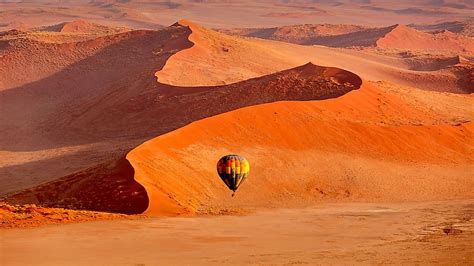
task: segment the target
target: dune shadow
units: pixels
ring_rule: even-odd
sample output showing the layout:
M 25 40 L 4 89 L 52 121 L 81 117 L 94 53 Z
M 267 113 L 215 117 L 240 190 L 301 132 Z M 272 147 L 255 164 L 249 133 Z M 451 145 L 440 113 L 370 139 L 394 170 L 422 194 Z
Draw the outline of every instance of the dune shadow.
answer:
M 114 158 L 108 161 L 75 173 L 33 188 L 22 191 L 7 198 L 8 202 L 16 204 L 37 204 L 46 207 L 65 208 L 70 209 L 108 212 L 128 214 L 139 214 L 144 212 L 148 206 L 148 196 L 143 186 L 134 180 L 134 169 L 124 157 Z

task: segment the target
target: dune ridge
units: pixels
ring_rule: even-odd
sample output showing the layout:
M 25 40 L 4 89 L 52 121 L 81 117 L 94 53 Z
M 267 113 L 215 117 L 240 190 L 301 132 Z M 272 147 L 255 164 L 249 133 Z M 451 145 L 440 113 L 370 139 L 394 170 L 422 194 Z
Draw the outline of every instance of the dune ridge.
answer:
M 157 125 L 156 129 L 163 133 L 172 128 L 178 128 L 196 120 L 246 106 L 250 106 L 269 102 L 289 100 L 314 100 L 338 97 L 352 90 L 358 89 L 363 81 L 352 73 L 334 68 L 321 67 L 309 63 L 302 66 L 266 76 L 228 85 L 212 87 L 183 88 L 163 85 L 160 86 L 159 95 L 148 95 L 141 99 L 141 104 L 146 104 L 146 100 L 158 97 L 153 117 L 154 121 L 152 126 Z M 133 168 L 122 158 L 117 162 L 116 160 L 93 167 L 31 189 L 26 190 L 8 197 L 8 201 L 21 204 L 30 203 L 40 204 L 45 206 L 136 214 L 144 212 L 148 203 L 148 198 L 143 189 L 143 185 L 134 181 Z M 149 111 L 142 114 L 147 117 Z M 199 99 L 206 99 L 206 103 Z

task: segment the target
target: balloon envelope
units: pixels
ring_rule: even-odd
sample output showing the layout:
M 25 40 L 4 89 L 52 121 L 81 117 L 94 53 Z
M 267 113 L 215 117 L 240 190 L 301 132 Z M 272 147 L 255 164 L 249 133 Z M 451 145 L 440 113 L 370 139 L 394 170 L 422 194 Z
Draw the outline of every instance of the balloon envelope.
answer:
M 217 164 L 217 171 L 220 177 L 227 186 L 231 190 L 235 192 L 240 185 L 245 179 L 248 176 L 250 168 L 249 162 L 243 157 L 238 155 L 226 155 L 219 160 Z

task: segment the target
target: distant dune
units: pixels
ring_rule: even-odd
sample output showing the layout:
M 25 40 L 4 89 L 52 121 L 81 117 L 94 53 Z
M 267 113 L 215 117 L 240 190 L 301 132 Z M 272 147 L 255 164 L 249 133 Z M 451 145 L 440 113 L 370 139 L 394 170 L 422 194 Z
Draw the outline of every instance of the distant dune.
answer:
M 219 29 L 219 31 L 227 34 L 261 38 L 300 44 L 324 44 L 326 39 L 330 39 L 330 36 L 335 36 L 360 31 L 367 28 L 362 26 L 352 25 L 317 24 L 306 24 L 302 25 L 294 25 L 269 28 L 257 28 L 223 29 Z
M 463 35 L 445 30 L 429 33 L 425 33 L 409 27 L 397 24 L 392 26 L 381 28 L 364 28 L 359 26 L 349 25 L 322 25 L 296 25 L 277 28 L 221 30 L 223 32 L 229 34 L 268 39 L 306 45 L 321 45 L 333 47 L 368 47 L 393 48 L 415 50 L 422 50 L 447 51 L 456 52 L 464 54 L 474 54 L 474 40 L 468 36 Z M 437 25 L 433 25 L 434 28 L 442 28 L 442 26 Z
M 127 28 L 121 27 L 114 27 L 106 26 L 98 24 L 83 20 L 76 20 L 74 21 L 61 23 L 56 25 L 46 26 L 34 29 L 32 30 L 41 31 L 46 31 L 66 33 L 85 33 L 90 34 L 103 35 L 117 33 L 122 32 L 127 30 Z
M 394 48 L 416 50 L 434 50 L 438 51 L 443 50 L 464 53 L 474 54 L 474 39 L 457 35 L 448 31 L 432 34 L 420 32 L 416 30 L 402 25 L 399 25 L 384 36 L 376 41 L 376 46 L 383 48 Z
M 454 33 L 458 33 L 470 37 L 474 37 L 474 19 L 464 21 L 455 21 L 445 22 L 433 24 L 413 24 L 407 25 L 418 30 L 432 32 L 449 31 Z

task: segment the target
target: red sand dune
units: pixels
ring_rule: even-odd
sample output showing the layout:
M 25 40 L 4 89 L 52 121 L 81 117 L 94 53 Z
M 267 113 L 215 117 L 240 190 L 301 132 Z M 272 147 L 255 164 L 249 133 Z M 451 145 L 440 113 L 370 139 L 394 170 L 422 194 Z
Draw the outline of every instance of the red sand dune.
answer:
M 53 44 L 21 38 L 8 38 L 0 62 L 0 77 L 5 77 L 0 96 L 0 113 L 5 114 L 0 121 L 2 157 L 15 159 L 2 160 L 6 186 L 1 186 L 3 195 L 36 186 L 9 197 L 11 202 L 26 203 L 36 202 L 48 206 L 139 213 L 147 209 L 153 214 L 201 213 L 280 205 L 281 201 L 299 206 L 320 201 L 349 200 L 415 200 L 472 197 L 465 188 L 472 185 L 466 171 L 472 162 L 472 96 L 426 92 L 380 83 L 372 85 L 367 80 L 360 90 L 362 79 L 408 80 L 412 86 L 440 83 L 445 91 L 461 91 L 458 82 L 468 77 L 444 69 L 439 71 L 414 71 L 406 61 L 388 56 L 352 50 L 303 46 L 224 35 L 189 22 L 181 22 L 161 31 L 132 31 L 81 42 Z M 241 192 L 267 195 L 272 201 L 251 195 L 240 203 L 227 201 L 228 192 L 210 176 L 215 159 L 200 162 L 199 155 L 214 157 L 232 150 L 248 156 L 255 165 L 256 183 L 249 182 Z M 210 187 L 200 196 L 196 194 L 204 183 L 191 184 L 190 176 L 181 177 L 190 187 L 184 188 L 166 174 L 179 175 L 196 171 Z M 139 144 L 158 136 L 128 154 L 134 172 L 124 159 L 126 153 Z M 276 101 L 336 99 L 308 102 L 286 102 L 255 106 Z M 267 174 L 265 170 L 273 153 L 277 161 Z M 189 136 L 189 146 L 179 146 L 177 141 Z M 148 155 L 164 158 L 161 163 L 142 157 Z M 146 148 L 149 143 L 163 147 L 163 151 Z M 313 162 L 326 162 L 320 169 L 313 169 Z M 14 79 L 8 77 L 21 69 L 23 74 Z M 436 170 L 434 175 L 427 175 L 427 167 Z M 288 182 L 291 175 L 297 175 L 296 183 Z M 269 177 L 278 174 L 282 177 L 273 181 Z M 406 186 L 410 186 L 409 193 L 401 193 Z M 166 162 L 169 167 L 162 171 L 162 162 Z M 222 127 L 230 119 L 231 127 Z M 185 163 L 168 160 L 173 157 Z M 265 137 L 267 132 L 272 132 L 273 137 Z M 269 188 L 261 188 L 265 180 Z M 344 166 L 338 164 L 341 160 L 348 163 Z M 204 133 L 214 138 L 203 138 Z M 202 164 L 207 170 L 200 172 Z
M 18 26 L 22 28 L 0 33 L 0 201 L 1 261 L 8 264 L 55 263 L 111 264 L 118 263 L 145 264 L 187 262 L 195 264 L 303 264 L 355 262 L 416 264 L 425 263 L 466 264 L 472 260 L 474 173 L 474 55 L 468 26 L 442 22 L 468 19 L 473 5 L 464 0 L 402 0 L 398 1 L 362 0 L 314 1 L 310 0 L 266 1 L 197 1 L 101 0 L 52 3 L 33 1 L 0 2 L 0 30 Z M 228 153 L 239 153 L 251 161 L 250 175 L 233 197 L 216 173 L 216 160 Z M 124 33 L 114 25 L 155 29 L 187 14 L 208 27 L 278 27 L 257 33 L 286 42 L 226 35 L 185 20 L 161 30 L 131 30 Z M 86 221 L 136 218 L 140 221 L 114 221 L 10 230 L 5 228 Z M 243 216 L 142 219 L 149 216 L 184 215 L 222 215 L 247 214 Z M 438 30 L 423 32 L 394 24 L 429 23 Z M 304 23 L 359 23 L 364 26 L 330 25 L 296 25 Z M 83 20 L 57 24 L 79 18 L 105 23 L 108 27 Z M 304 44 L 318 42 L 327 46 L 293 44 L 289 41 Z M 36 29 L 39 23 L 55 26 Z M 450 27 L 455 33 L 440 31 Z M 140 256 L 115 256 L 120 253 Z

